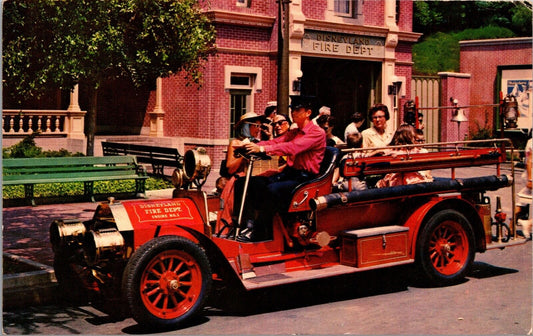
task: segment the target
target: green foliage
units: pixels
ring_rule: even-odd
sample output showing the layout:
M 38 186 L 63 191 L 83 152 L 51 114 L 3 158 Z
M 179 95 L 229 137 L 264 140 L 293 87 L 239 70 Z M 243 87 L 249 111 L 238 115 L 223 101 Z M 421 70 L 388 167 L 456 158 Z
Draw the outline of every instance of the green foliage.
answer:
M 531 17 L 532 19 L 531 2 L 525 1 L 414 1 L 414 11 L 413 30 L 417 32 L 421 32 L 428 36 L 438 32 L 460 31 L 465 29 L 492 26 L 498 26 L 512 30 L 515 35 L 520 36 L 531 36 L 532 32 Z
M 484 125 L 480 125 L 479 121 L 478 120 L 474 120 L 475 125 L 476 127 L 475 129 L 471 128 L 469 129 L 469 133 L 468 140 L 483 140 L 492 139 L 494 138 L 493 134 L 493 130 L 488 126 L 488 112 L 487 114 L 486 112 L 485 117 Z
M 61 149 L 57 151 L 49 150 L 43 151 L 41 147 L 37 146 L 34 139 L 35 139 L 36 133 L 32 133 L 32 134 L 25 137 L 19 142 L 9 147 L 2 149 L 2 158 L 21 158 L 44 157 L 62 157 L 79 156 L 83 156 L 83 154 L 79 152 L 75 153 L 72 153 L 65 149 Z
M 417 74 L 434 75 L 442 71 L 451 71 L 458 72 L 460 63 L 459 59 L 460 55 L 459 41 L 464 40 L 472 40 L 494 38 L 504 38 L 513 37 L 514 33 L 510 30 L 506 28 L 491 26 L 473 29 L 466 29 L 460 32 L 452 33 L 445 33 L 439 32 L 429 36 L 423 41 L 414 45 L 413 50 L 414 72 Z
M 4 85 L 14 89 L 9 90 L 19 97 L 42 94 L 49 87 L 55 85 L 64 89 L 71 89 L 79 82 L 85 82 L 96 88 L 105 80 L 128 76 L 137 86 L 152 85 L 157 77 L 165 77 L 184 70 L 197 82 L 200 78 L 202 61 L 214 52 L 215 31 L 210 22 L 202 12 L 197 0 L 68 0 L 64 1 L 46 0 L 18 0 L 4 2 L 3 43 Z
M 27 136 L 17 143 L 7 148 L 3 148 L 3 158 L 24 158 L 37 157 L 41 156 L 42 152 L 42 148 L 36 146 L 34 138 L 35 138 L 35 134 L 30 134 L 32 135 Z

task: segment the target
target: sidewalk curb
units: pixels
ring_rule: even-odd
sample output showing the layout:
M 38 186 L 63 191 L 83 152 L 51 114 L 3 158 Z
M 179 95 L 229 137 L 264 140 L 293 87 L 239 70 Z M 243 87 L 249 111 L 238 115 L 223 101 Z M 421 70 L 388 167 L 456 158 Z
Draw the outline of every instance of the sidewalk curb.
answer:
M 36 271 L 25 272 L 21 273 L 3 275 L 3 305 L 4 309 L 24 307 L 31 305 L 40 305 L 55 302 L 56 298 L 57 281 L 52 267 L 27 259 L 5 252 L 3 252 L 3 257 L 11 259 L 31 266 L 37 269 Z

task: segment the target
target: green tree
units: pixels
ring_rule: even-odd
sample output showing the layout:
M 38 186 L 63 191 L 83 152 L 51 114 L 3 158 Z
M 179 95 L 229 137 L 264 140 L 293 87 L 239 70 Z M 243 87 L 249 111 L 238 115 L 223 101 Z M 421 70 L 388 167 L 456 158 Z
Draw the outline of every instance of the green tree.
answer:
M 190 82 L 200 83 L 203 63 L 210 55 L 214 54 L 215 32 L 213 25 L 202 11 L 199 0 L 9 0 L 3 2 L 3 84 L 11 89 L 20 101 L 32 96 L 40 96 L 52 87 L 71 91 L 76 84 L 85 84 L 89 89 L 90 98 L 86 120 L 87 155 L 93 155 L 98 89 L 105 81 L 124 77 L 128 78 L 138 87 L 153 86 L 157 77 L 164 77 L 183 72 Z
M 518 36 L 531 36 L 532 32 L 531 18 L 532 20 L 531 1 L 414 1 L 414 18 L 413 27 L 414 31 L 420 32 L 429 35 L 439 32 L 447 32 L 458 31 L 470 28 L 476 28 L 488 26 L 497 26 L 510 29 Z

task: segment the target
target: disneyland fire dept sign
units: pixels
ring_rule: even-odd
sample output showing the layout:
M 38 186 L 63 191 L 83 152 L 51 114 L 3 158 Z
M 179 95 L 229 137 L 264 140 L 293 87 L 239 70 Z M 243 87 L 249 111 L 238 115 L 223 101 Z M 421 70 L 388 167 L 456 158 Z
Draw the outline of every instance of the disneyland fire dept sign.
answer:
M 331 55 L 356 57 L 379 58 L 383 58 L 385 54 L 385 49 L 384 45 L 385 39 L 376 37 L 323 32 L 315 31 L 306 31 L 303 37 L 302 44 L 302 50 L 306 52 Z

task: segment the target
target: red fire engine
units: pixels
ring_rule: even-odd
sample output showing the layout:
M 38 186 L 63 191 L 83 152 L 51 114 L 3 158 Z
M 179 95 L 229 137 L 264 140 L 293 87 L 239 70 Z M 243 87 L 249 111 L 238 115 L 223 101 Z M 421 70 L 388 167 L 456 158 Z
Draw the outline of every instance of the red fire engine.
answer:
M 452 284 L 465 277 L 474 260 L 475 253 L 525 243 L 526 239 L 516 236 L 514 213 L 507 217 L 498 203 L 494 221 L 491 216 L 491 201 L 485 192 L 509 187 L 514 209 L 514 168 L 509 175 L 501 174 L 501 166 L 506 160 L 506 151 L 512 151 L 512 145 L 507 139 L 485 141 L 469 141 L 423 145 L 428 151 L 414 153 L 414 145 L 401 146 L 403 155 L 366 157 L 360 153 L 361 149 L 343 150 L 328 147 L 317 178 L 295 188 L 287 214 L 274 215 L 272 240 L 246 243 L 236 241 L 232 229 L 213 219 L 212 213 L 219 210 L 219 199 L 200 190 L 210 170 L 211 161 L 201 148 L 185 153 L 184 170 L 176 171 L 174 177 L 176 188 L 171 199 L 140 200 L 117 202 L 111 201 L 100 204 L 91 220 L 83 222 L 75 220 L 55 220 L 50 227 L 50 238 L 55 254 L 54 266 L 57 278 L 66 295 L 95 293 L 107 299 L 117 299 L 125 304 L 138 323 L 158 327 L 177 327 L 201 311 L 210 292 L 232 286 L 247 290 L 412 263 L 429 282 L 438 285 Z M 375 188 L 369 183 L 369 189 L 341 192 L 334 189 L 332 177 L 336 167 L 347 180 L 353 177 L 368 181 L 392 172 L 400 174 L 423 170 L 446 171 L 446 176 L 436 177 L 430 182 Z M 456 177 L 457 167 L 493 166 L 494 174 L 463 178 Z M 251 157 L 249 173 L 258 157 Z

